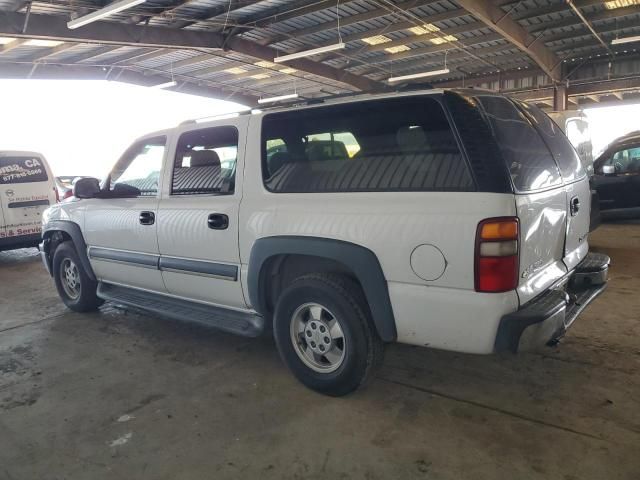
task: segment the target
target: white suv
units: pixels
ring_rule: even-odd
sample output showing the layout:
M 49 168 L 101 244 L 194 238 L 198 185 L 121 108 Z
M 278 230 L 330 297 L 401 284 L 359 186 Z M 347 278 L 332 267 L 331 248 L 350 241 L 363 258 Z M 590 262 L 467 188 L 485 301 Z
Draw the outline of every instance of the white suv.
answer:
M 609 261 L 607 256 L 588 253 L 590 186 L 577 154 L 558 127 L 539 109 L 494 94 L 471 91 L 427 90 L 329 100 L 201 123 L 191 122 L 138 139 L 124 154 L 105 181 L 82 179 L 75 185 L 75 200 L 48 209 L 44 221 L 43 258 L 67 307 L 80 311 L 95 309 L 104 300 L 148 310 L 159 315 L 198 322 L 241 335 L 256 336 L 272 330 L 284 361 L 303 384 L 329 395 L 344 395 L 362 384 L 380 361 L 385 341 L 481 354 L 534 347 L 557 341 L 582 309 L 605 288 Z

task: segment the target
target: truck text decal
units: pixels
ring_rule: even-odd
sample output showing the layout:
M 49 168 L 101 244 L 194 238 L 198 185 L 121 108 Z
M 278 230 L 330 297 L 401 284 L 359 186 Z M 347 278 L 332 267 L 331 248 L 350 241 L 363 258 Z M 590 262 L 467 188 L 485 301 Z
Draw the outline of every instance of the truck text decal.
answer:
M 48 177 L 41 160 L 33 157 L 0 157 L 0 184 L 10 184 L 47 181 Z

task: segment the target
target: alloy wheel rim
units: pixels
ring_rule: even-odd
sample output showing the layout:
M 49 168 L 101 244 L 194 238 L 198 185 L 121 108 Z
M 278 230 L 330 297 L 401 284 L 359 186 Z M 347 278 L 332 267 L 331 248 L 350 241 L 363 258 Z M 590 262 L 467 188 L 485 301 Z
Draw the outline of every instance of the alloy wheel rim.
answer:
M 60 273 L 60 278 L 63 289 L 65 293 L 70 299 L 75 300 L 79 298 L 81 290 L 81 284 L 79 271 L 77 266 L 70 258 L 66 258 L 61 262 Z
M 327 308 L 317 303 L 306 303 L 297 308 L 292 316 L 290 324 L 290 335 L 295 351 L 304 364 L 313 370 L 320 373 L 329 373 L 338 369 L 344 361 L 346 349 L 344 333 L 338 320 Z

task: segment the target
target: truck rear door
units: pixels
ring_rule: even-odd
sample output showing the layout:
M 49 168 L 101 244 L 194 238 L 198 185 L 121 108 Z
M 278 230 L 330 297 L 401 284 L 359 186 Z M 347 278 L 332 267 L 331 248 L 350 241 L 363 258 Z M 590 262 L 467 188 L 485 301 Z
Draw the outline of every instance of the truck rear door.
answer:
M 526 116 L 508 98 L 492 95 L 479 95 L 477 98 L 492 129 L 494 135 L 510 174 L 513 185 L 517 216 L 519 220 L 519 283 L 517 291 L 521 305 L 526 303 L 545 291 L 554 283 L 565 275 L 568 270 L 564 262 L 568 209 L 567 196 L 558 167 L 546 144 Z
M 588 243 L 587 238 L 590 225 L 591 192 L 587 173 L 576 151 L 558 126 L 543 112 L 535 106 L 519 102 L 521 107 L 529 116 L 554 158 L 559 168 L 565 188 L 567 206 L 566 235 L 563 260 L 569 271 L 573 270 L 577 265 L 588 253 Z

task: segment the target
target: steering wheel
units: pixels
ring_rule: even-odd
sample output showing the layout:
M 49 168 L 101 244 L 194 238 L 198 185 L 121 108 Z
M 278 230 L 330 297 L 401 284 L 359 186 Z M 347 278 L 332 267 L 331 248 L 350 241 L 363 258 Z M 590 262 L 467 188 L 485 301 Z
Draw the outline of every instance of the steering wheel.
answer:
M 614 164 L 615 171 L 618 172 L 622 172 L 624 168 L 624 167 L 622 163 L 618 161 L 617 160 Z

